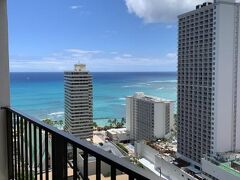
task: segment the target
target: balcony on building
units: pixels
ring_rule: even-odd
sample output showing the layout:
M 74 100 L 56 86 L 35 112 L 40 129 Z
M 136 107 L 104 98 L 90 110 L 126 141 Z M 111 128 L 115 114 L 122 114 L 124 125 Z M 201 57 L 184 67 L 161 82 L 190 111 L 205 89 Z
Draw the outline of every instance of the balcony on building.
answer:
M 15 109 L 10 106 L 9 70 L 8 37 L 7 0 L 0 0 L 0 180 L 31 180 L 35 179 L 46 180 L 60 180 L 71 179 L 75 180 L 80 179 L 86 180 L 90 179 L 94 179 L 98 180 L 102 179 L 106 179 L 103 175 L 104 168 L 108 165 L 109 171 L 109 175 L 107 179 L 115 180 L 118 179 L 128 179 L 132 180 L 137 179 L 152 179 L 150 175 L 143 169 L 139 168 L 127 161 L 119 158 L 110 153 L 99 148 L 86 141 L 82 140 L 48 125 Z M 95 164 L 91 164 L 91 159 L 95 159 Z

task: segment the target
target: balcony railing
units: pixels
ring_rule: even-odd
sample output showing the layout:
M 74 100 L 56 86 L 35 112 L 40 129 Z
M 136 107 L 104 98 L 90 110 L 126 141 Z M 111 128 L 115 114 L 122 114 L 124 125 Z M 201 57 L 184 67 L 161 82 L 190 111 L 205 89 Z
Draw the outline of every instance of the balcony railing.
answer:
M 139 168 L 130 163 L 111 154 L 97 147 L 86 141 L 73 137 L 73 136 L 48 125 L 40 121 L 30 117 L 14 109 L 9 108 L 5 108 L 6 112 L 7 126 L 8 159 L 8 169 L 9 179 L 20 180 L 32 180 L 34 179 L 47 180 L 51 179 L 56 180 L 71 179 L 75 180 L 80 179 L 86 180 L 90 179 L 89 174 L 90 167 L 89 164 L 89 157 L 95 157 L 96 161 L 95 169 L 95 175 L 91 179 L 101 180 L 103 177 L 101 171 L 102 163 L 108 164 L 110 168 L 110 176 L 111 180 L 117 180 L 118 176 L 124 174 L 129 180 L 139 179 L 144 180 L 151 179 L 144 169 Z M 83 159 L 82 168 L 79 168 L 79 158 L 80 154 Z M 71 159 L 71 164 L 69 160 L 69 159 Z

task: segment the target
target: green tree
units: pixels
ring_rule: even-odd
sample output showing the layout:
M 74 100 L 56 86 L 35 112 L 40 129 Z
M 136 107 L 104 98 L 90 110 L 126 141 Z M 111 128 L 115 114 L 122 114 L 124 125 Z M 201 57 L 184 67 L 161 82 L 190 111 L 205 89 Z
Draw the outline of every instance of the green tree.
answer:
M 108 123 L 111 128 L 113 125 L 113 121 L 110 119 L 108 119 Z
M 127 153 L 129 153 L 128 149 L 123 145 L 125 144 L 120 143 L 116 143 L 117 146 L 122 150 Z
M 52 119 L 46 118 L 48 119 L 43 120 L 43 122 L 49 125 L 54 126 L 55 124 L 55 123 Z
M 96 122 L 93 122 L 93 127 L 95 128 L 99 127 L 98 126 Z
M 117 127 L 117 119 L 115 117 L 114 120 L 112 122 L 113 126 L 116 127 Z
M 63 127 L 64 125 L 64 120 L 55 121 L 49 118 L 47 118 L 43 120 L 43 122 L 51 126 L 58 126 Z
M 60 126 L 63 126 L 64 125 L 64 121 L 62 120 L 60 120 L 56 123 Z
M 124 117 L 121 119 L 121 123 L 124 125 L 126 123 L 126 119 Z
M 116 127 L 118 128 L 122 128 L 123 126 L 124 125 L 120 122 L 117 122 Z

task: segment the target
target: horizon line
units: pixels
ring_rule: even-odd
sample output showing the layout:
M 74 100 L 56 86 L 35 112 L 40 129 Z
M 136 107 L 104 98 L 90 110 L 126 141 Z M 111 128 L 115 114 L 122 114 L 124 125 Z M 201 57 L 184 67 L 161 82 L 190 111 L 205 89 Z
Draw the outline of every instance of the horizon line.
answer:
M 91 73 L 177 73 L 177 71 L 88 71 Z M 29 71 L 23 71 L 25 72 L 21 71 L 20 72 L 18 71 L 12 71 L 9 73 L 63 73 L 66 71 L 31 71 L 33 72 Z

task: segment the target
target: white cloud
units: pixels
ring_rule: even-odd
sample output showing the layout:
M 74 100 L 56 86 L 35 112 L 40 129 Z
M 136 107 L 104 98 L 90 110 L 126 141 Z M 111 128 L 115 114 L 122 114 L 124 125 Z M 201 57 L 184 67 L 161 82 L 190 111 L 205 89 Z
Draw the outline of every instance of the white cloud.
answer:
M 71 8 L 69 9 L 75 10 L 83 7 L 79 5 L 74 5 L 69 7 Z
M 77 49 L 66 49 L 64 50 L 71 53 L 75 53 L 80 55 L 81 54 L 98 54 L 102 52 L 103 51 L 97 50 L 91 51 L 87 50 Z
M 166 29 L 171 29 L 175 27 L 174 25 L 166 25 Z
M 177 53 L 168 53 L 166 56 L 167 59 L 172 60 L 177 60 Z
M 173 22 L 177 20 L 177 16 L 183 13 L 194 9 L 196 5 L 204 2 L 207 0 L 125 0 L 126 4 L 127 7 L 129 12 L 134 14 L 141 18 L 147 23 L 153 23 L 162 22 L 164 23 Z
M 129 58 L 134 56 L 130 55 L 132 54 L 123 54 L 123 57 L 129 57 Z
M 112 51 L 111 54 L 114 55 L 118 54 L 118 52 L 114 51 Z
M 78 63 L 82 63 L 86 64 L 89 70 L 93 72 L 107 72 L 112 71 L 121 72 L 125 72 L 156 71 L 176 71 L 176 53 L 169 53 L 163 56 L 155 57 L 144 57 L 131 54 L 123 53 L 119 53 L 107 52 L 96 50 L 69 49 L 68 49 L 58 52 L 51 53 L 49 56 L 43 57 L 16 56 L 11 56 L 10 65 L 12 72 L 56 72 L 70 70 L 72 69 L 74 64 Z

